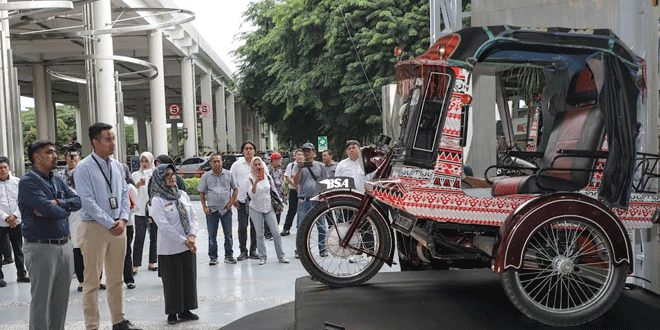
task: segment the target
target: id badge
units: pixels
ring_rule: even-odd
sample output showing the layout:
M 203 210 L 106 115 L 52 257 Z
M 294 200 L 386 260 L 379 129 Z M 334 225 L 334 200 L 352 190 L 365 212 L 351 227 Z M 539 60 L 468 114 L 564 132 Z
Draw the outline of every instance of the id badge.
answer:
M 117 209 L 118 207 L 118 205 L 117 198 L 113 196 L 109 198 L 110 204 L 111 209 Z

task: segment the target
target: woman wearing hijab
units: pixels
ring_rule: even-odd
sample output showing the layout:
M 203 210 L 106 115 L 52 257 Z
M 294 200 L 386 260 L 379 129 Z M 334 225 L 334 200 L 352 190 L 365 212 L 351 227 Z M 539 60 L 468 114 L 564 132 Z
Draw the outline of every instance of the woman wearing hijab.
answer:
M 165 312 L 168 316 L 168 324 L 174 324 L 181 320 L 199 320 L 198 316 L 189 311 L 198 307 L 196 281 L 196 245 L 195 240 L 198 228 L 197 219 L 188 196 L 185 191 L 179 190 L 176 185 L 175 169 L 172 164 L 161 164 L 156 169 L 152 177 L 152 190 L 153 196 L 150 214 L 154 221 L 158 226 L 158 254 L 159 274 L 162 278 L 165 304 Z
M 254 157 L 250 163 L 251 173 L 249 179 L 251 184 L 248 187 L 248 196 L 250 197 L 249 208 L 249 215 L 254 226 L 257 236 L 257 250 L 259 257 L 259 265 L 265 265 L 267 258 L 264 236 L 264 225 L 267 225 L 273 235 L 274 243 L 279 262 L 284 263 L 289 263 L 289 260 L 286 258 L 282 248 L 280 232 L 278 227 L 275 213 L 271 201 L 271 189 L 275 189 L 274 185 L 270 176 L 265 168 L 265 165 L 260 157 Z
M 149 152 L 143 152 L 140 156 L 140 169 L 132 174 L 132 178 L 138 191 L 137 196 L 137 204 L 134 209 L 135 219 L 135 240 L 133 248 L 133 273 L 137 273 L 138 269 L 141 265 L 143 252 L 144 243 L 146 232 L 148 225 L 148 220 L 146 216 L 147 206 L 149 199 L 148 187 L 154 168 L 154 156 Z M 155 239 L 150 239 L 149 264 L 148 269 L 152 270 L 156 269 L 155 263 L 157 262 L 156 245 Z

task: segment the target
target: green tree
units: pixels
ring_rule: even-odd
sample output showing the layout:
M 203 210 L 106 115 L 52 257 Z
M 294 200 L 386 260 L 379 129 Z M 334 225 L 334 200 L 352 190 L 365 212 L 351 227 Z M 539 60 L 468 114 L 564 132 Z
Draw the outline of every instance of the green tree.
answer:
M 298 145 L 307 141 L 315 141 L 318 135 L 328 135 L 331 149 L 341 150 L 346 139 L 373 140 L 381 130 L 381 86 L 395 82 L 395 67 L 397 60 L 393 55 L 395 45 L 405 49 L 404 60 L 413 57 L 428 49 L 429 42 L 429 2 L 406 0 L 265 0 L 251 4 L 244 16 L 256 29 L 240 36 L 245 43 L 234 52 L 239 59 L 238 98 L 261 115 L 273 128 L 285 145 Z

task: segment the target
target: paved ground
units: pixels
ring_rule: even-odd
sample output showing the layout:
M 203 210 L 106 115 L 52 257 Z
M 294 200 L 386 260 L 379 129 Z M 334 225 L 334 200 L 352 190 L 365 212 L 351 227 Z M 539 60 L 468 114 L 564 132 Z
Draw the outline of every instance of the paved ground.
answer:
M 258 260 L 245 260 L 233 265 L 221 263 L 216 266 L 208 266 L 208 236 L 200 202 L 194 200 L 193 205 L 200 220 L 197 257 L 199 309 L 195 311 L 200 317 L 200 321 L 181 323 L 172 326 L 167 324 L 163 300 L 162 283 L 155 272 L 146 270 L 147 255 L 144 256 L 143 265 L 136 276 L 136 288 L 132 290 L 125 289 L 125 317 L 144 329 L 217 329 L 246 315 L 292 301 L 294 300 L 294 287 L 296 278 L 308 275 L 299 261 L 293 258 L 296 234 L 283 237 L 283 245 L 287 255 L 291 260 L 291 264 L 281 264 L 276 262 L 274 247 L 271 241 L 266 242 L 269 260 L 266 265 L 258 266 Z M 0 329 L 27 329 L 30 298 L 30 284 L 16 282 L 16 272 L 13 264 L 2 266 L 8 286 L 0 289 Z M 67 319 L 67 329 L 84 329 L 81 299 L 83 295 L 77 291 L 77 280 L 72 280 Z M 111 329 L 105 292 L 100 290 L 101 329 Z M 234 256 L 238 256 L 237 227 L 236 213 L 234 209 L 233 231 L 234 235 Z M 220 231 L 218 239 L 222 254 L 222 235 Z M 382 270 L 391 270 L 386 265 Z

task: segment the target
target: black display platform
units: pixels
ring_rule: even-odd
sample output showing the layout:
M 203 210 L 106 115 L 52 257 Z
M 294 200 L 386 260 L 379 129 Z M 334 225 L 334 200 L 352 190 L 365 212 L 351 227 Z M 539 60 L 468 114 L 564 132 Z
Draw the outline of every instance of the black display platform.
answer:
M 485 269 L 475 270 L 465 270 L 380 273 L 364 285 L 357 287 L 333 289 L 304 277 L 297 279 L 295 302 L 286 304 L 247 316 L 228 325 L 222 330 L 245 329 L 278 329 L 313 330 L 326 329 L 327 322 L 349 329 L 369 330 L 410 329 L 556 329 L 527 318 L 516 309 L 507 298 L 500 283 L 500 276 Z M 557 329 L 660 329 L 660 297 L 643 289 L 624 290 L 613 307 L 596 321 L 578 327 Z M 283 313 L 293 313 L 294 319 L 283 319 Z

